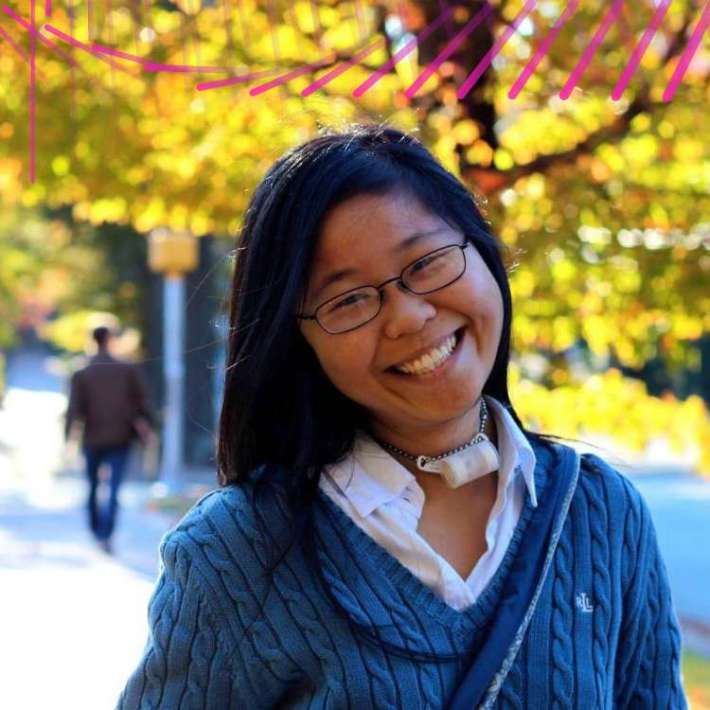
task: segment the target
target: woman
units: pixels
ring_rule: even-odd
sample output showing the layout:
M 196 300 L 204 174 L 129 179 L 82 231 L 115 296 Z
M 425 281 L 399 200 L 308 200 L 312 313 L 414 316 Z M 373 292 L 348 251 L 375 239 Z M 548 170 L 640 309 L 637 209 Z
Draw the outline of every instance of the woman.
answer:
M 468 191 L 413 138 L 388 128 L 356 127 L 344 133 L 322 135 L 289 152 L 273 166 L 255 192 L 241 233 L 231 301 L 230 345 L 219 444 L 220 489 L 204 497 L 162 542 L 162 573 L 150 605 L 151 634 L 145 654 L 119 701 L 120 708 L 509 708 L 686 708 L 679 676 L 680 639 L 665 572 L 648 509 L 633 486 L 598 457 L 583 454 L 523 427 L 510 401 L 506 382 L 511 326 L 511 298 L 499 242 L 491 235 Z

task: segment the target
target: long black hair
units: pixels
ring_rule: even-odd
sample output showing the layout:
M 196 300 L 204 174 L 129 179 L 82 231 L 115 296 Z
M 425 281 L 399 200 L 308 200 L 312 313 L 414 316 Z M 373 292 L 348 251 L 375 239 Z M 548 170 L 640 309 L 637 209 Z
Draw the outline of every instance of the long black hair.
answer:
M 368 413 L 333 387 L 299 329 L 296 316 L 301 307 L 320 230 L 326 214 L 337 205 L 356 195 L 404 191 L 469 239 L 489 269 L 501 292 L 504 310 L 501 338 L 492 370 L 483 390 L 504 405 L 528 439 L 542 442 L 558 438 L 535 433 L 525 429 L 510 400 L 507 381 L 512 315 L 511 295 L 504 258 L 506 247 L 496 238 L 467 188 L 440 164 L 416 138 L 387 126 L 355 125 L 345 131 L 324 133 L 287 152 L 272 166 L 254 192 L 239 237 L 231 296 L 228 358 L 226 365 L 224 397 L 219 427 L 218 460 L 220 483 L 234 486 L 257 478 L 260 485 L 268 481 L 268 471 L 287 471 L 286 485 L 295 514 L 295 530 L 300 531 L 307 555 L 324 583 L 315 552 L 316 538 L 312 509 L 322 468 L 340 460 L 351 451 L 358 428 L 367 428 Z M 411 654 L 376 639 L 368 638 L 395 653 Z M 433 655 L 432 660 L 450 660 Z M 338 603 L 324 584 L 337 608 Z

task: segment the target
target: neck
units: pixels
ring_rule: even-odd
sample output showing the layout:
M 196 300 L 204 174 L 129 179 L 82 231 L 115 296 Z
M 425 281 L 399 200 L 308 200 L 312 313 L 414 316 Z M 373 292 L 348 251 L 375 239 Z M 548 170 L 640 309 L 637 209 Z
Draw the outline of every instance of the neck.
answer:
M 472 500 L 477 500 L 482 496 L 488 496 L 492 501 L 496 498 L 498 481 L 497 472 L 480 478 L 455 489 L 450 489 L 442 477 L 421 470 L 417 467 L 416 462 L 393 452 L 387 452 L 414 476 L 424 493 L 426 504 L 431 505 L 448 501 L 453 499 L 460 500 L 462 496 Z M 469 442 L 480 429 L 480 402 L 474 409 L 474 416 L 475 426 L 470 427 L 470 433 L 459 439 L 450 439 L 450 444 L 439 449 L 426 451 L 419 448 L 406 448 L 402 445 L 398 447 L 412 454 L 438 455 Z M 498 447 L 497 431 L 493 414 L 489 405 L 488 410 L 488 418 L 485 426 L 484 432 L 494 446 Z M 379 439 L 386 442 L 391 443 L 389 439 Z
M 409 430 L 387 426 L 377 422 L 372 423 L 372 434 L 376 440 L 387 443 L 415 456 L 423 455 L 430 456 L 438 456 L 470 442 L 480 429 L 481 400 L 479 399 L 474 407 L 458 419 L 447 422 L 435 427 L 425 427 Z M 495 447 L 497 447 L 497 433 L 494 418 L 490 406 L 488 406 L 488 417 L 483 431 Z M 418 470 L 415 463 L 404 457 L 392 454 L 410 470 Z

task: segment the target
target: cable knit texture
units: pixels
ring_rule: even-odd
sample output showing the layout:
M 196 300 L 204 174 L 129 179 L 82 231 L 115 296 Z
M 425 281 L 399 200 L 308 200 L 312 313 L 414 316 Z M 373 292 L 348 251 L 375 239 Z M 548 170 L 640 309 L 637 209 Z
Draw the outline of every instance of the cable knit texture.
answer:
M 118 701 L 119 710 L 198 710 L 298 708 L 433 710 L 446 707 L 496 611 L 505 579 L 535 510 L 527 501 L 502 564 L 476 602 L 460 612 L 449 606 L 373 540 L 322 493 L 316 505 L 316 550 L 326 583 L 346 613 L 336 609 L 297 541 L 280 473 L 256 495 L 252 484 L 220 489 L 205 496 L 164 539 L 161 548 L 162 570 L 149 607 L 150 634 L 144 655 Z M 496 699 L 495 708 L 621 708 L 687 708 L 679 675 L 680 638 L 666 573 L 647 506 L 632 484 L 595 455 L 582 455 L 579 480 L 554 558 L 524 641 Z M 537 489 L 543 497 L 548 479 L 559 471 L 563 446 L 535 444 Z M 385 643 L 376 645 L 356 632 L 358 626 Z M 411 658 L 387 649 L 390 644 L 409 650 Z M 422 659 L 422 653 L 447 656 L 438 662 Z

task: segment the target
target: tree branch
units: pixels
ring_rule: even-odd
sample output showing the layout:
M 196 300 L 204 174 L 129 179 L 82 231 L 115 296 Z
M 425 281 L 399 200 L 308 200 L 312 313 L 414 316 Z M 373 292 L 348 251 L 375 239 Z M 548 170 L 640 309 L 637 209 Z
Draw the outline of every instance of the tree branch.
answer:
M 603 143 L 617 143 L 627 135 L 632 119 L 642 112 L 649 112 L 665 105 L 665 102 L 654 102 L 650 100 L 650 87 L 645 83 L 625 112 L 612 123 L 590 134 L 573 148 L 565 151 L 539 156 L 530 162 L 522 165 L 518 165 L 508 170 L 500 170 L 494 167 L 469 166 L 462 171 L 464 179 L 471 182 L 486 195 L 490 195 L 508 187 L 520 178 L 538 172 L 546 172 L 555 165 L 573 163 L 579 156 L 591 154 Z M 665 67 L 685 46 L 692 19 L 692 8 L 688 8 L 683 24 L 670 41 L 661 61 L 661 67 Z
M 486 173 L 483 189 L 488 194 L 495 192 L 509 186 L 520 178 L 538 172 L 545 172 L 555 165 L 575 162 L 579 156 L 592 153 L 596 148 L 605 143 L 614 143 L 619 141 L 627 134 L 631 122 L 636 115 L 663 104 L 651 102 L 647 97 L 638 97 L 629 105 L 628 109 L 611 124 L 591 134 L 573 148 L 568 150 L 539 156 L 530 162 L 503 171 L 496 168 L 483 168 L 479 166 L 472 166 L 464 172 L 464 177 L 470 176 L 476 180 L 481 180 L 481 174 Z

